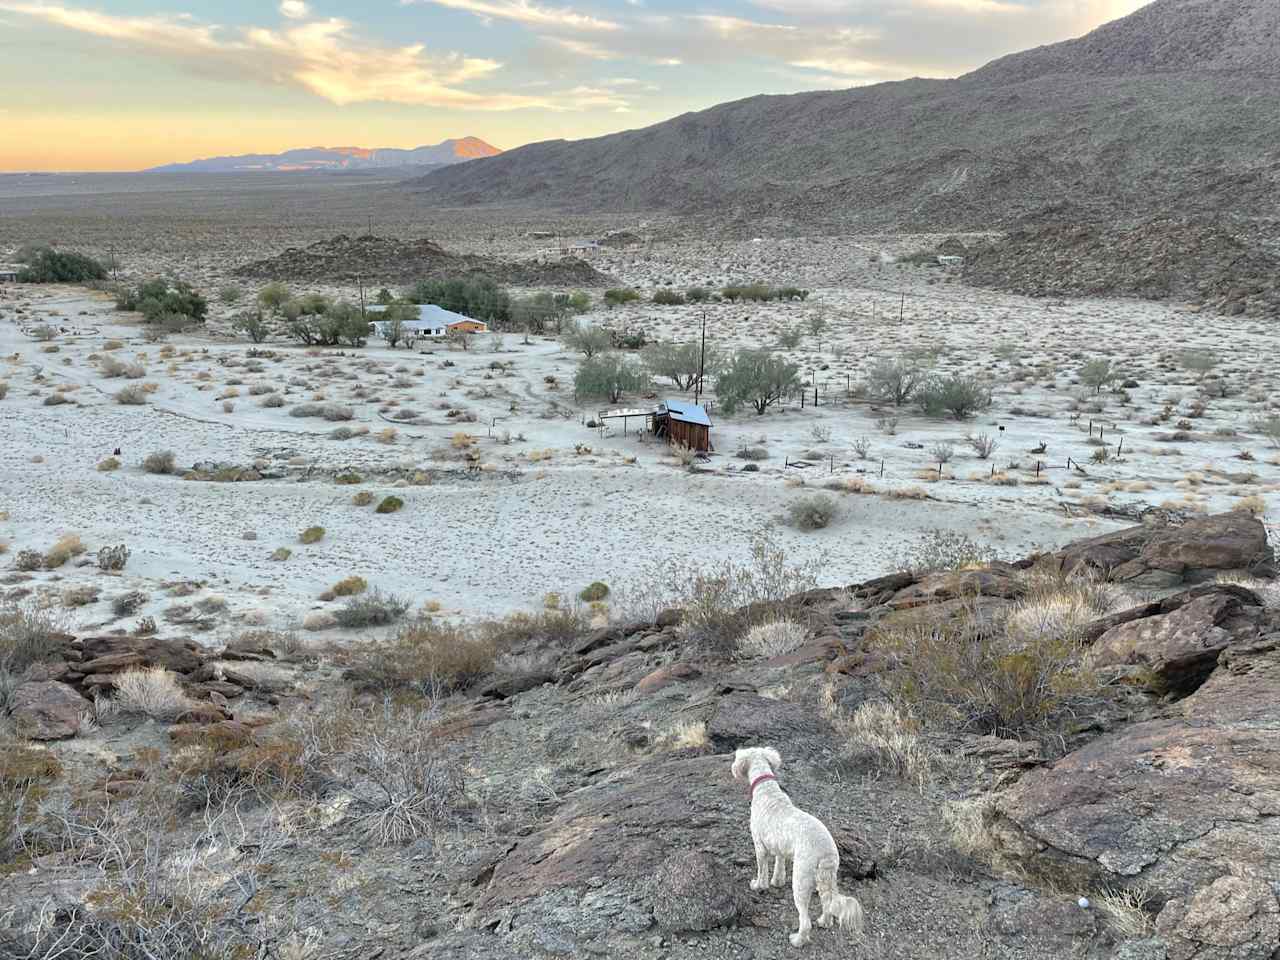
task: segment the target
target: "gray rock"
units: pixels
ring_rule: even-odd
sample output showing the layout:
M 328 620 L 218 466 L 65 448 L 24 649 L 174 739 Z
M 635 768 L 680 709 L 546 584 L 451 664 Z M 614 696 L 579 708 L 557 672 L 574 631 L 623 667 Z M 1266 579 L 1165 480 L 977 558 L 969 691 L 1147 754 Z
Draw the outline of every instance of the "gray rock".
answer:
M 655 874 L 652 894 L 654 919 L 665 932 L 706 931 L 731 923 L 742 913 L 748 902 L 746 879 L 741 875 L 736 875 L 720 861 L 701 851 L 690 851 L 677 854 L 661 864 Z
M 1262 879 L 1224 876 L 1197 891 L 1189 900 L 1173 899 L 1167 903 L 1157 919 L 1157 930 L 1168 942 L 1168 960 L 1270 960 L 1280 948 L 1280 905 L 1270 884 Z
M 29 681 L 18 685 L 13 695 L 11 715 L 18 734 L 34 740 L 54 740 L 70 738 L 77 734 L 88 702 L 67 684 L 56 681 Z

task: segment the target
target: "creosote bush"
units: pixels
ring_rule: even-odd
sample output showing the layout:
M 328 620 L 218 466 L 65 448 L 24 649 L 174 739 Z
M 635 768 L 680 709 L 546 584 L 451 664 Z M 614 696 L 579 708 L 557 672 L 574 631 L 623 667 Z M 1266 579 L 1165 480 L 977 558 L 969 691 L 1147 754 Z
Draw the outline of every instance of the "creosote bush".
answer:
M 834 520 L 838 512 L 837 502 L 827 494 L 820 493 L 803 496 L 793 501 L 788 507 L 788 522 L 799 530 L 812 531 L 825 528 Z
M 393 594 L 385 594 L 377 587 L 362 594 L 351 597 L 344 606 L 332 613 L 337 625 L 349 629 L 388 625 L 400 619 L 408 611 L 410 602 Z
M 113 546 L 105 546 L 100 549 L 97 555 L 97 565 L 100 570 L 111 572 L 123 570 L 127 564 L 130 554 L 129 548 L 124 543 Z
M 985 565 L 997 559 L 996 553 L 992 548 L 978 544 L 964 533 L 940 528 L 935 528 L 924 533 L 912 544 L 899 554 L 895 562 L 895 567 L 918 575 L 941 571 L 956 570 Z
M 313 544 L 319 542 L 325 535 L 325 528 L 318 526 L 311 526 L 302 531 L 299 537 L 299 541 L 304 544 Z
M 367 581 L 359 576 L 353 575 L 340 580 L 331 587 L 330 591 L 334 596 L 345 597 L 363 593 L 368 587 Z
M 176 457 L 172 451 L 165 450 L 151 453 L 143 460 L 143 468 L 147 473 L 158 474 L 173 474 L 176 464 Z
M 384 498 L 375 509 L 375 512 L 379 514 L 387 514 L 399 511 L 403 506 L 403 499 L 392 495 Z
M 590 603 L 602 601 L 609 595 L 609 589 L 608 585 L 600 581 L 595 581 L 582 590 L 579 595 L 579 599 L 585 602 Z

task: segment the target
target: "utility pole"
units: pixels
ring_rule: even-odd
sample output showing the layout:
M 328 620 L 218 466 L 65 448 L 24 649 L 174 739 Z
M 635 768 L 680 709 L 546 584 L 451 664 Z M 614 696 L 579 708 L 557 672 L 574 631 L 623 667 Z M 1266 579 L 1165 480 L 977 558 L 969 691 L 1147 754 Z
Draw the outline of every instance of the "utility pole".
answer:
M 362 277 L 358 276 L 357 279 L 359 287 L 360 305 L 362 319 L 366 319 L 365 300 L 362 281 Z
M 700 363 L 697 387 L 695 391 L 695 403 L 699 402 L 703 387 L 703 379 L 705 371 L 706 317 L 706 310 L 704 307 L 701 312 L 702 314 L 702 326 L 700 356 Z

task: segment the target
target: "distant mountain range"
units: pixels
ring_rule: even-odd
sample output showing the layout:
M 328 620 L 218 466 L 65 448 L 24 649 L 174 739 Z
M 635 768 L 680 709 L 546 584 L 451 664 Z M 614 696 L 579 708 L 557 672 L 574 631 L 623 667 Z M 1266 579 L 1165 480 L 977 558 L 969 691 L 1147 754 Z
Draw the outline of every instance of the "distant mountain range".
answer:
M 188 172 L 221 173 L 254 172 L 343 171 L 422 166 L 440 167 L 478 158 L 495 156 L 503 151 L 474 136 L 458 139 L 449 139 L 438 144 L 411 149 L 343 147 L 316 147 L 295 149 L 276 154 L 253 154 L 217 157 L 160 166 L 142 172 Z
M 555 140 L 527 145 L 478 162 L 430 171 L 409 186 L 435 205 L 505 204 L 545 210 L 651 212 L 704 215 L 757 232 L 763 226 L 834 231 L 999 229 L 1059 208 L 1096 221 L 1164 215 L 1225 217 L 1254 222 L 1280 219 L 1280 0 L 1158 0 L 1081 38 L 1004 57 L 955 80 L 914 79 L 839 91 L 753 97 L 681 116 L 646 128 L 580 141 Z

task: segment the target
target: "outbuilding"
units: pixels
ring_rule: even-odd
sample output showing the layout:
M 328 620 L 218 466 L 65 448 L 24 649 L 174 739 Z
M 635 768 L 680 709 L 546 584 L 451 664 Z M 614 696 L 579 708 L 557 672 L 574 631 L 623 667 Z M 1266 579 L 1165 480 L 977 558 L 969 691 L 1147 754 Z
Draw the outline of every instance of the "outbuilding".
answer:
M 18 265 L 4 264 L 0 264 L 0 282 L 17 282 L 19 271 L 23 268 Z
M 705 408 L 701 405 L 679 400 L 669 399 L 658 405 L 653 414 L 654 434 L 667 437 L 670 443 L 699 452 L 708 452 L 714 449 L 710 439 L 711 421 Z

